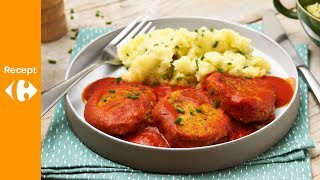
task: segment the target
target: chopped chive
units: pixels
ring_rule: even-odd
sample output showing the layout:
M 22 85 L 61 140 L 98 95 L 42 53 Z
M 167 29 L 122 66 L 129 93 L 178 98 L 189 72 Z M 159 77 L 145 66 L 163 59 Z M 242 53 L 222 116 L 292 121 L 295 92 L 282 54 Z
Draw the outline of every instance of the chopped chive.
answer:
M 201 113 L 202 111 L 202 109 L 200 108 L 196 108 L 196 112 Z
M 73 14 L 74 13 L 74 9 L 70 9 L 70 13 Z
M 170 41 L 171 41 L 175 38 L 171 38 Z
M 135 95 L 135 96 L 139 96 L 140 94 L 140 92 L 136 92 Z
M 97 10 L 95 16 L 98 17 L 100 16 L 100 12 L 101 11 Z
M 117 84 L 118 83 L 122 81 L 122 77 L 117 77 L 116 80 Z
M 220 101 L 219 100 L 215 100 L 214 103 L 214 107 L 217 108 L 219 107 Z
M 245 78 L 249 79 L 253 79 L 252 78 L 251 76 L 245 76 Z
M 177 81 L 181 81 L 182 79 L 182 77 L 177 77 L 176 79 Z
M 232 65 L 232 63 L 230 62 L 226 63 L 229 65 Z
M 213 26 L 212 28 L 211 26 L 210 31 L 213 32 L 214 30 Z
M 202 62 L 204 58 L 205 58 L 203 54 L 200 58 L 200 59 Z
M 198 29 L 193 30 L 197 33 L 198 33 Z
M 202 28 L 202 32 L 205 32 L 204 28 L 203 30 Z
M 132 97 L 130 93 L 127 93 L 127 98 L 131 98 Z
M 166 80 L 167 78 L 167 74 L 164 74 L 161 76 L 163 80 Z
M 135 95 L 130 97 L 132 98 L 130 99 L 138 99 L 140 97 Z
M 71 14 L 70 19 L 73 20 L 74 18 L 73 14 L 72 16 Z
M 168 45 L 165 45 L 166 48 L 168 48 Z
M 183 114 L 186 113 L 184 112 L 186 111 L 181 108 L 177 107 L 175 108 L 179 113 Z
M 110 93 L 114 93 L 117 92 L 113 89 L 110 89 L 109 91 Z
M 158 42 L 157 44 L 154 44 L 154 46 L 159 46 Z
M 211 91 L 210 89 L 210 95 L 213 95 L 215 92 L 216 91 L 212 89 Z
M 198 62 L 199 64 L 198 59 L 195 60 L 196 64 L 196 71 L 200 70 L 199 69 L 199 67 Z
M 215 41 L 214 46 L 213 44 L 213 48 L 216 48 L 218 45 L 219 41 Z
M 217 68 L 218 72 L 223 73 L 224 72 L 222 68 Z
M 73 32 L 78 32 L 79 29 L 77 28 L 75 28 L 70 30 Z
M 175 49 L 179 49 L 179 46 L 177 45 L 176 44 Z
M 246 66 L 243 67 L 245 68 L 250 67 L 246 65 Z
M 176 119 L 174 123 L 176 124 L 180 124 L 182 120 L 182 118 L 180 117 Z
M 68 51 L 68 54 L 71 54 L 73 50 L 71 47 Z
M 127 56 L 129 57 L 129 54 L 127 52 L 126 55 Z
M 108 21 L 107 20 L 106 25 L 111 25 L 112 23 L 112 21 Z
M 190 115 L 194 115 L 195 113 L 195 111 L 194 110 L 190 110 Z
M 103 96 L 102 99 L 103 102 L 106 102 L 107 101 L 107 97 L 105 96 Z
M 75 40 L 76 38 L 77 37 L 73 36 L 69 38 L 72 40 Z
M 48 62 L 51 64 L 56 64 L 57 61 L 52 59 L 48 59 Z

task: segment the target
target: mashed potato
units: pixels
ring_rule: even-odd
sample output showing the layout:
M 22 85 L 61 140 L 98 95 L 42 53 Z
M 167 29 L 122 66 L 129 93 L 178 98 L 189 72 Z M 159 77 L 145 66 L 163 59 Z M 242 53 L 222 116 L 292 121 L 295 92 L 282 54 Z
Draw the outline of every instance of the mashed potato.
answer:
M 316 17 L 320 19 L 320 5 L 317 1 L 317 3 L 309 5 L 307 7 L 308 12 L 309 12 Z
M 118 55 L 121 62 L 128 68 L 128 72 L 123 74 L 122 78 L 128 81 L 135 82 L 142 82 L 150 85 L 162 83 L 168 83 L 174 85 L 185 85 L 194 86 L 208 74 L 217 71 L 223 72 L 238 76 L 242 76 L 250 78 L 257 77 L 261 77 L 267 74 L 270 70 L 270 66 L 268 62 L 261 57 L 253 56 L 250 44 L 250 40 L 229 29 L 224 29 L 218 30 L 211 28 L 202 27 L 192 32 L 184 28 L 174 29 L 169 28 L 156 30 L 148 35 L 144 34 L 136 37 L 118 49 Z

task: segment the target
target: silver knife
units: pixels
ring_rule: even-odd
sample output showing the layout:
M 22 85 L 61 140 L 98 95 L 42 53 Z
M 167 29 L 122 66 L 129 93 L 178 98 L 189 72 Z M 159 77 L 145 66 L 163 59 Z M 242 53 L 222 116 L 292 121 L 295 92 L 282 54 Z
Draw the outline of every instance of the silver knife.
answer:
M 293 60 L 294 63 L 299 73 L 306 81 L 313 92 L 319 103 L 320 101 L 320 85 L 306 66 L 300 57 L 292 43 L 289 39 L 287 35 L 284 31 L 279 21 L 276 16 L 272 10 L 267 10 L 264 15 L 263 18 L 263 30 L 265 34 L 280 44 L 287 52 Z

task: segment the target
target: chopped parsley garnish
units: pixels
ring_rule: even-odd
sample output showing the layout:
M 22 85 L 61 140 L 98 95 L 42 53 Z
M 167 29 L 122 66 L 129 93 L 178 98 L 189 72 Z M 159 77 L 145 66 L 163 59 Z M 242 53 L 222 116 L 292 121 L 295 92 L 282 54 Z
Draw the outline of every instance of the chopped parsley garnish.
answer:
M 198 33 L 198 29 L 193 30 L 197 33 Z
M 168 45 L 165 45 L 166 48 L 168 48 Z
M 179 49 L 179 46 L 177 45 L 176 44 L 175 49 Z
M 249 79 L 253 79 L 252 78 L 251 76 L 245 76 L 245 78 Z
M 154 44 L 154 46 L 159 46 L 158 42 L 157 44 Z
M 228 62 L 227 65 L 232 65 L 232 63 L 230 62 Z
M 52 59 L 48 59 L 48 62 L 51 64 L 56 64 L 57 61 Z
M 182 120 L 182 118 L 180 117 L 176 119 L 174 123 L 176 124 L 180 124 Z
M 130 93 L 127 93 L 127 98 L 131 98 L 132 97 Z
M 213 48 L 216 48 L 218 45 L 219 41 L 215 41 L 214 46 L 213 44 Z
M 70 13 L 73 14 L 74 13 L 74 9 L 70 9 Z
M 171 38 L 170 41 L 171 41 L 175 38 Z
M 217 68 L 217 71 L 221 73 L 223 73 L 224 72 L 222 68 Z
M 127 52 L 126 55 L 127 56 L 129 57 L 130 56 Z
M 194 115 L 195 113 L 195 111 L 194 110 L 190 110 L 190 115 Z
M 107 20 L 106 25 L 111 25 L 112 23 L 112 21 L 108 21 Z
M 73 14 L 72 16 L 71 14 L 70 19 L 73 20 L 74 18 Z
M 117 77 L 116 80 L 117 84 L 118 83 L 122 81 L 122 77 Z
M 196 112 L 201 113 L 202 111 L 202 109 L 200 108 L 196 108 Z
M 110 89 L 109 91 L 110 93 L 114 93 L 117 92 L 113 89 Z
M 78 32 L 80 30 L 77 28 L 75 28 L 70 30 L 73 32 Z
M 200 58 L 200 59 L 202 62 L 204 58 L 205 58 L 203 54 Z
M 217 108 L 219 107 L 220 101 L 219 100 L 215 100 L 214 103 L 214 107 Z
M 75 40 L 76 38 L 77 37 L 73 36 L 69 38 L 72 40 Z
M 68 54 L 71 54 L 73 50 L 71 47 L 68 51 Z
M 103 102 L 106 102 L 107 101 L 107 97 L 105 96 L 103 96 L 102 99 Z
M 216 91 L 212 89 L 211 91 L 210 89 L 210 95 L 213 95 L 215 92 Z
M 177 107 L 175 108 L 179 113 L 184 114 L 185 112 L 185 110 L 181 109 L 183 108 Z
M 211 26 L 210 31 L 213 32 L 214 30 L 213 26 L 212 28 Z

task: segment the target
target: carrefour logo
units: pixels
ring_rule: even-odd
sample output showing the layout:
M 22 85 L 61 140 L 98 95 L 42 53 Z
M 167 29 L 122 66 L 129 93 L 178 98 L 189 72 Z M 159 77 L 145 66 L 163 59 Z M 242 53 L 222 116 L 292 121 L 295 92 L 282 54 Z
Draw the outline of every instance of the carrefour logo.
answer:
M 5 91 L 11 98 L 11 99 L 21 101 L 19 102 L 23 102 L 26 101 L 25 94 L 28 94 L 28 99 L 26 100 L 29 100 L 36 94 L 37 90 L 28 80 L 26 84 L 26 82 L 25 80 L 19 80 L 16 84 L 14 80 L 8 87 L 7 87 Z M 13 93 L 14 90 L 17 93 Z M 26 85 L 28 86 L 26 88 L 25 84 Z

